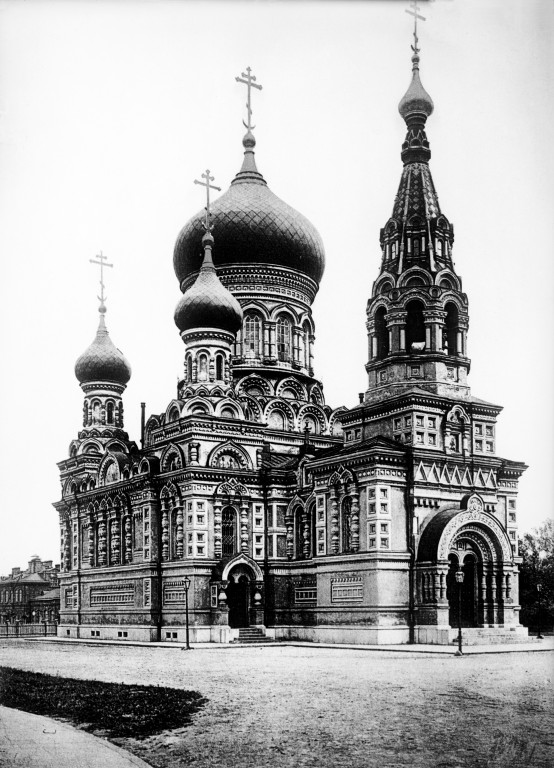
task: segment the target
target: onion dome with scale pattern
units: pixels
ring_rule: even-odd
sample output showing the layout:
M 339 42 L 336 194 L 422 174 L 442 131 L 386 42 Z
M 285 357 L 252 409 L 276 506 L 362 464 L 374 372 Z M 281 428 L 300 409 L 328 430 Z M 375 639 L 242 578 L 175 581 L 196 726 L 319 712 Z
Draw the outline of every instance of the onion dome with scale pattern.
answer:
M 229 189 L 211 204 L 211 220 L 217 235 L 217 247 L 214 258 L 217 267 L 235 265 L 273 265 L 289 268 L 308 276 L 318 285 L 323 274 L 325 263 L 324 246 L 320 235 L 308 219 L 284 202 L 271 191 L 262 175 L 257 169 L 254 155 L 255 139 L 250 129 L 243 138 L 244 158 L 242 167 L 233 180 Z M 199 271 L 202 261 L 203 211 L 199 211 L 181 230 L 174 249 L 174 268 L 182 290 L 190 283 L 190 276 Z
M 212 258 L 212 247 L 215 242 L 211 232 L 206 232 L 201 240 L 204 248 L 204 258 L 197 278 L 193 285 L 184 293 L 177 305 L 174 316 L 175 323 L 182 333 L 190 330 L 202 328 L 213 328 L 229 332 L 234 335 L 241 328 L 243 314 L 240 304 L 230 291 L 223 286 L 218 277 Z
M 93 382 L 107 382 L 119 384 L 124 387 L 131 377 L 131 367 L 124 356 L 111 340 L 106 326 L 104 316 L 106 309 L 103 302 L 99 308 L 100 318 L 96 336 L 92 343 L 77 360 L 75 366 L 75 375 L 81 385 Z

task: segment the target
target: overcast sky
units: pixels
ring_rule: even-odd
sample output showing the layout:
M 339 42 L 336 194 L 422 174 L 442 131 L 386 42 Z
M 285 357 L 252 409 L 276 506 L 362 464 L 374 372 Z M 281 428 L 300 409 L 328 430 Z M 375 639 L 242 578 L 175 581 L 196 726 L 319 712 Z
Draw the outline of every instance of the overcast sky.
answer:
M 74 361 L 94 338 L 97 324 L 98 270 L 88 263 L 101 248 L 115 267 L 107 275 L 107 323 L 112 338 L 133 366 L 133 375 L 124 396 L 127 430 L 139 442 L 140 401 L 147 401 L 147 413 L 161 413 L 174 395 L 184 349 L 172 318 L 180 294 L 172 266 L 173 245 L 180 228 L 203 204 L 202 190 L 191 182 L 208 166 L 224 191 L 241 165 L 245 92 L 234 80 L 249 64 L 264 89 L 253 94 L 258 167 L 275 193 L 309 218 L 319 230 L 326 246 L 327 267 L 314 308 L 316 327 L 315 367 L 329 404 L 353 406 L 366 386 L 365 306 L 380 265 L 379 231 L 390 215 L 401 172 L 400 149 L 406 128 L 396 108 L 410 81 L 412 22 L 400 0 L 355 2 L 156 2 L 0 1 L 0 177 L 3 374 L 1 380 L 0 575 L 36 554 L 59 561 L 59 527 L 52 504 L 60 490 L 57 466 L 81 426 L 83 395 L 73 374 Z M 505 406 L 498 424 L 497 454 L 530 464 L 520 484 L 519 527 L 528 530 L 553 513 L 553 270 L 552 266 L 554 3 L 549 0 L 439 0 L 421 5 L 421 78 L 436 107 L 426 127 L 432 150 L 431 166 L 442 209 L 455 227 L 454 259 L 470 303 L 469 352 L 473 395 Z

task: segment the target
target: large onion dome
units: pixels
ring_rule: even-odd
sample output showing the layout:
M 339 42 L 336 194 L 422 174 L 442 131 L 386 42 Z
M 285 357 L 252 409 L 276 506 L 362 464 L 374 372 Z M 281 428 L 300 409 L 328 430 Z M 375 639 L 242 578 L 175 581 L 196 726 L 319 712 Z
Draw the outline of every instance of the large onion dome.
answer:
M 200 271 L 195 282 L 183 295 L 177 305 L 174 316 L 175 322 L 181 332 L 199 328 L 213 328 L 235 334 L 241 326 L 243 313 L 239 303 L 230 291 L 223 286 L 218 277 L 212 258 L 212 248 L 214 239 L 210 232 L 206 232 L 201 240 L 204 248 L 204 257 Z
M 120 350 L 116 348 L 109 336 L 105 323 L 104 315 L 106 308 L 101 304 L 99 325 L 95 338 L 92 343 L 77 360 L 75 366 L 75 374 L 80 384 L 85 384 L 91 382 L 110 382 L 125 386 L 131 377 L 131 368 L 128 362 Z
M 424 116 L 425 119 L 431 115 L 434 109 L 433 101 L 422 85 L 419 74 L 419 63 L 420 59 L 417 51 L 412 57 L 412 80 L 407 91 L 400 101 L 398 109 L 405 121 L 408 122 L 411 115 L 415 115 Z
M 256 167 L 254 156 L 255 138 L 249 130 L 242 141 L 245 149 L 243 166 L 232 182 L 230 188 L 211 205 L 211 220 L 217 235 L 216 266 L 241 265 L 274 265 L 290 268 L 304 274 L 319 283 L 323 274 L 325 263 L 324 249 L 321 237 L 313 225 L 302 215 L 279 198 L 269 189 L 265 180 Z M 179 234 L 174 251 L 174 268 L 182 290 L 190 275 L 198 271 L 202 262 L 203 211 L 199 211 L 184 227 Z

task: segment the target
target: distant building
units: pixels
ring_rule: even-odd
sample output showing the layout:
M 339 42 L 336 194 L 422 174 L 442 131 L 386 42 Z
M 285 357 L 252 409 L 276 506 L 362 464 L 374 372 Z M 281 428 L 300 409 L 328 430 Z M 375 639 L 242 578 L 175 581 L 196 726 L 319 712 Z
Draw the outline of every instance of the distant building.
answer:
M 40 603 L 42 607 L 40 615 L 45 617 L 41 620 L 55 621 L 59 616 L 59 592 L 58 581 L 60 565 L 54 566 L 52 560 L 42 561 L 39 556 L 33 556 L 28 564 L 28 568 L 24 570 L 18 567 L 13 568 L 10 576 L 0 577 L 0 623 L 12 623 L 17 622 L 26 623 L 39 620 L 39 609 L 33 604 L 48 594 L 47 600 Z
M 59 463 L 63 498 L 55 504 L 61 525 L 61 635 L 152 640 L 185 639 L 185 579 L 189 579 L 190 635 L 196 641 L 228 642 L 247 628 L 274 638 L 362 643 L 451 643 L 460 610 L 467 638 L 475 642 L 511 640 L 526 634 L 518 622 L 517 485 L 526 465 L 496 455 L 496 421 L 501 408 L 472 396 L 468 384 L 468 300 L 452 259 L 454 230 L 439 204 L 429 166 L 431 154 L 425 128 L 434 106 L 419 79 L 419 55 L 415 44 L 411 85 L 398 106 L 408 129 L 401 151 L 403 171 L 391 215 L 380 234 L 381 264 L 367 304 L 368 387 L 355 408 L 333 408 L 325 403 L 322 383 L 314 376 L 314 324 L 311 307 L 324 271 L 324 243 L 311 223 L 272 193 L 256 165 L 252 132 L 243 137 L 244 162 L 227 191 L 213 203 L 209 223 L 202 210 L 182 228 L 172 259 L 182 293 L 174 318 L 185 346 L 183 376 L 165 411 L 151 416 L 144 425 L 140 448 L 124 430 L 122 395 L 132 371 L 107 334 L 103 299 L 97 336 L 75 365 L 84 396 L 82 428 L 70 445 L 68 457 Z M 342 260 L 347 271 L 350 243 L 346 229 Z M 333 306 L 337 324 L 351 307 Z

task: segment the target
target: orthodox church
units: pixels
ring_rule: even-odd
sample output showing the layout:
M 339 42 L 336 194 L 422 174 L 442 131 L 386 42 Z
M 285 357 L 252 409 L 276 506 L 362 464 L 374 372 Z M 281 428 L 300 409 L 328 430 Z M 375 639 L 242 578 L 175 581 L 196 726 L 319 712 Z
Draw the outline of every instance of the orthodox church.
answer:
M 250 89 L 257 86 L 249 69 L 242 77 L 248 88 L 248 119 L 242 166 L 226 191 L 210 205 L 211 175 L 204 174 L 209 204 L 181 229 L 172 262 L 182 294 L 173 317 L 183 342 L 183 375 L 164 413 L 143 417 L 139 446 L 124 430 L 123 394 L 132 369 L 107 332 L 103 291 L 96 339 L 78 359 L 74 370 L 84 395 L 82 428 L 69 446 L 69 457 L 60 462 L 62 497 L 56 504 L 61 528 L 61 636 L 184 642 L 188 624 L 192 642 L 226 642 L 256 638 L 351 643 L 452 643 L 460 615 L 467 642 L 516 641 L 528 633 L 518 622 L 517 486 L 526 465 L 496 455 L 495 426 L 500 407 L 472 396 L 468 384 L 468 300 L 452 261 L 454 228 L 440 208 L 429 165 L 431 154 L 425 126 L 434 104 L 421 84 L 416 36 L 411 83 L 398 108 L 408 130 L 401 151 L 403 169 L 391 216 L 380 233 L 381 263 L 367 305 L 368 385 L 355 408 L 330 407 L 314 371 L 314 323 L 311 308 L 325 269 L 324 245 L 312 223 L 272 193 L 257 165 L 250 121 Z

